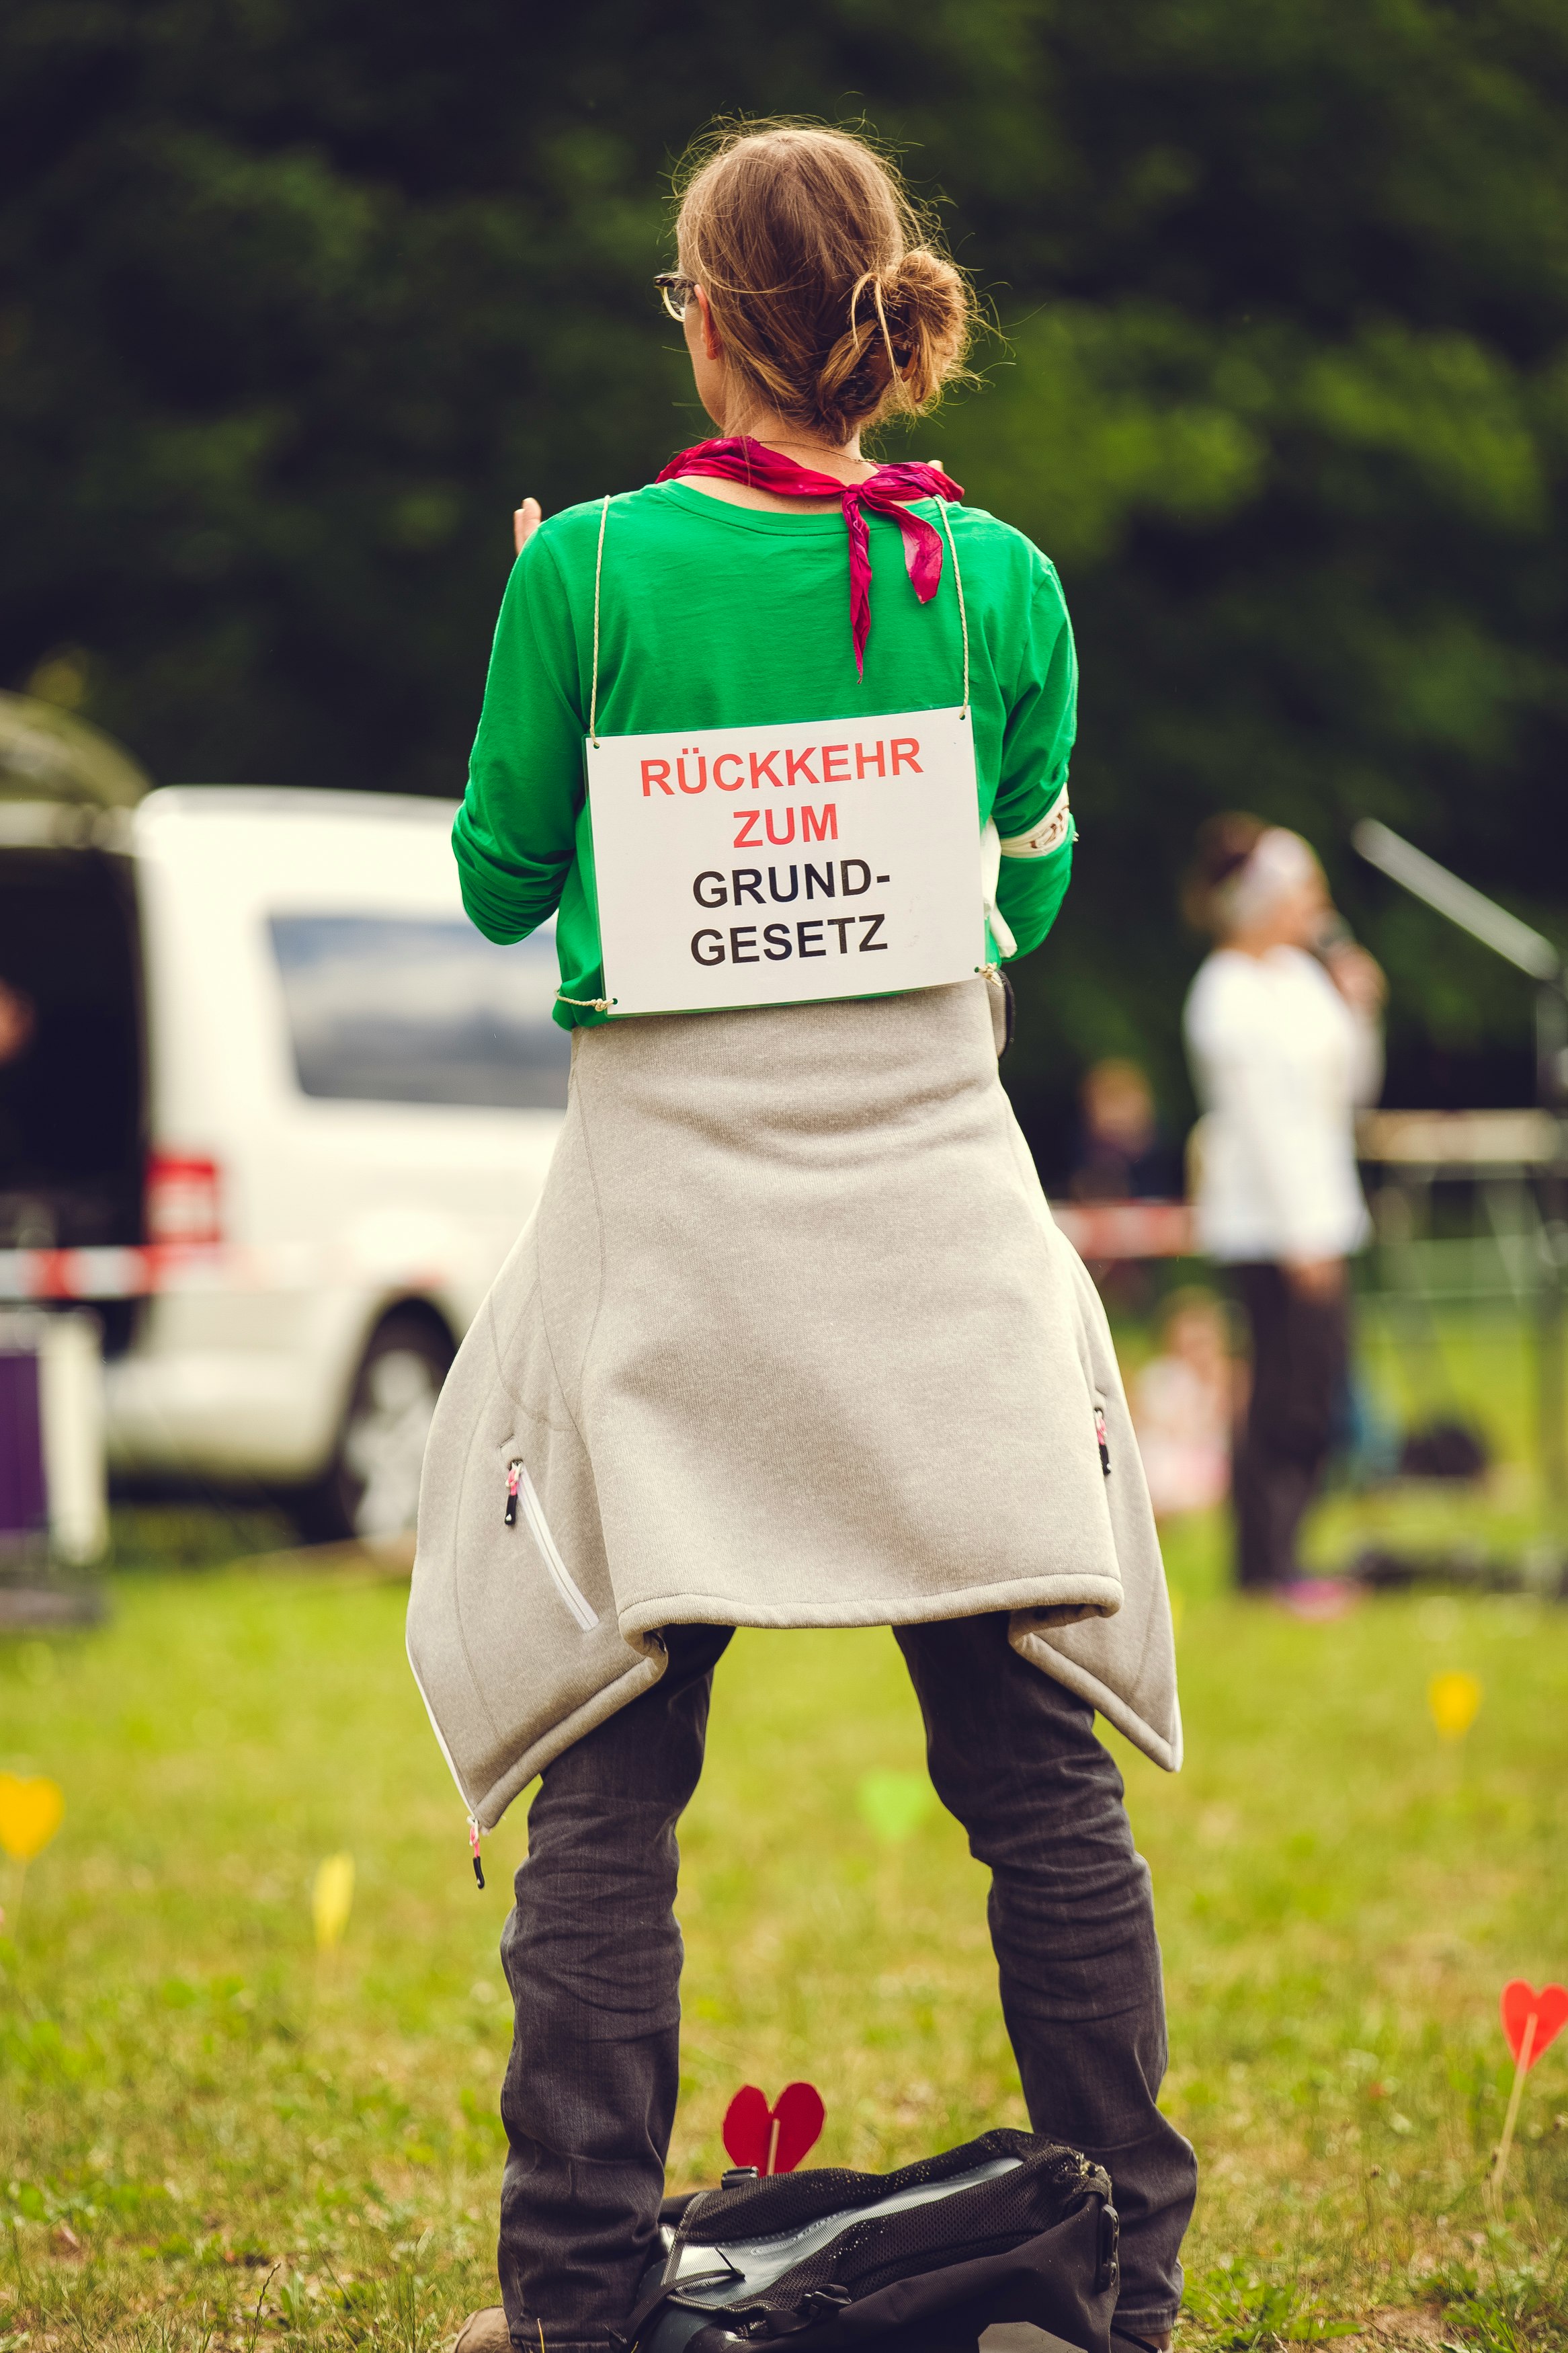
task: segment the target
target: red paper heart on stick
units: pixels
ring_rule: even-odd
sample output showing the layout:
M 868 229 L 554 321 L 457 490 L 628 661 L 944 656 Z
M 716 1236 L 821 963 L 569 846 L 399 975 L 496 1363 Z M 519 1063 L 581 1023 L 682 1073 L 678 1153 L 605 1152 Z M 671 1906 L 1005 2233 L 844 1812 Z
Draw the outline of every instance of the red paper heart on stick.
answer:
M 771 2108 L 762 2089 L 747 2084 L 735 2094 L 726 2113 L 721 2132 L 725 2147 L 735 2167 L 755 2166 L 763 2177 L 793 2171 L 815 2145 L 821 2133 L 825 2118 L 824 2102 L 815 2086 L 803 2081 L 787 2084 Z
M 1536 1991 L 1523 1979 L 1515 1979 L 1504 1987 L 1500 2000 L 1501 2021 L 1508 2045 L 1517 2065 L 1533 2018 L 1527 2067 L 1531 2067 L 1568 2021 L 1568 1988 L 1553 1983 Z

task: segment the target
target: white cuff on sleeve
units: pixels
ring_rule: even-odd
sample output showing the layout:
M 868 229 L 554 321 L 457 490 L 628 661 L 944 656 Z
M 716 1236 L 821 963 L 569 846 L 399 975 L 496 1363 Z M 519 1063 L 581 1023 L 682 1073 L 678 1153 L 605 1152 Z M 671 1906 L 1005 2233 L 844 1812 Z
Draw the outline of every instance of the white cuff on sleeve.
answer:
M 1005 960 L 1016 954 L 1016 938 L 995 906 L 1003 845 L 994 818 L 987 822 L 981 838 L 983 868 L 982 872 L 984 916 L 999 955 Z
M 1000 839 L 1000 851 L 1003 856 L 1022 859 L 1040 859 L 1052 855 L 1067 841 L 1077 836 L 1070 808 L 1068 789 L 1064 786 L 1048 814 L 1024 835 Z

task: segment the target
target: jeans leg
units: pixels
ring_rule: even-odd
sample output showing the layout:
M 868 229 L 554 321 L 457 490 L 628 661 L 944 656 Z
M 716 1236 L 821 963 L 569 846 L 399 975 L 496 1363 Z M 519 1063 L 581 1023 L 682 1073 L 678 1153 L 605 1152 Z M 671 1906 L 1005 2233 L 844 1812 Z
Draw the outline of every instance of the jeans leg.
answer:
M 1300 1464 L 1249 1434 L 1235 1474 L 1235 1507 L 1238 1542 L 1238 1583 L 1247 1592 L 1267 1592 L 1289 1584 L 1300 1575 L 1297 1548 L 1297 1534 L 1316 1493 L 1320 1472 L 1316 1466 Z
M 1299 1527 L 1317 1491 L 1329 1456 L 1348 1366 L 1348 1316 L 1343 1299 L 1313 1300 L 1294 1293 L 1281 1265 L 1263 1262 L 1238 1265 L 1234 1271 L 1248 1317 L 1252 1347 L 1252 1384 L 1246 1430 L 1234 1474 L 1240 1584 L 1255 1589 L 1287 1583 L 1300 1574 L 1297 1547 Z
M 1148 1869 L 1133 1847 L 1119 1770 L 1093 1733 L 1093 1708 L 1012 1651 L 1005 1613 L 895 1629 L 923 1713 L 931 1777 L 939 1796 L 967 1831 L 972 1852 L 993 1871 L 989 1914 L 1005 2016 L 1034 2130 L 1083 2149 L 1110 2174 L 1121 2223 L 1121 2283 L 1117 2322 L 1142 2336 L 1160 2336 L 1173 2324 L 1184 2284 L 1179 2252 L 1196 2193 L 1195 2155 L 1155 2105 L 1166 2062 L 1163 1992 Z
M 713 1665 L 730 1639 L 730 1629 L 684 1626 L 667 1630 L 669 1663 L 660 1682 L 576 1743 L 545 1769 L 529 1815 L 530 1852 L 520 1870 L 500 1948 L 515 2006 L 514 2040 L 500 2101 L 509 2144 L 502 2189 L 498 2267 L 513 2343 L 559 2353 L 600 2353 L 632 2307 L 655 2235 L 679 2082 L 679 1985 L 683 1947 L 673 1910 L 679 1862 L 675 1827 L 700 1777 Z
M 1299 1482 L 1279 1451 L 1277 1436 L 1289 1378 L 1284 1277 L 1277 1264 L 1260 1262 L 1238 1265 L 1232 1271 L 1247 1316 L 1250 1347 L 1250 1383 L 1246 1419 L 1233 1469 L 1233 1496 L 1237 1547 L 1237 1581 L 1244 1589 L 1265 1589 L 1289 1579 L 1293 1573 L 1292 1531 L 1299 1514 L 1280 1493 L 1280 1472 L 1293 1489 Z

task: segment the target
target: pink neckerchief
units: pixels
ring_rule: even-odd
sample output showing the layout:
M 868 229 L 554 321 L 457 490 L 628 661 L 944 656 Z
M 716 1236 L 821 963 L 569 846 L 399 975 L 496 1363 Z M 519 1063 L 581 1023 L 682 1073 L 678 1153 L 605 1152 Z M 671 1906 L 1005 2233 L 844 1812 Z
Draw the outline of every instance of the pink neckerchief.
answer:
M 689 475 L 707 475 L 749 483 L 784 497 L 840 499 L 848 539 L 852 639 L 858 672 L 863 676 L 864 648 L 869 632 L 871 569 L 864 508 L 895 521 L 902 533 L 907 573 L 922 605 L 935 596 L 942 570 L 942 536 L 933 525 L 907 512 L 906 502 L 924 496 L 962 501 L 964 491 L 938 466 L 913 462 L 881 466 L 863 482 L 852 484 L 797 465 L 746 436 L 707 440 L 678 455 L 656 477 L 661 482 Z

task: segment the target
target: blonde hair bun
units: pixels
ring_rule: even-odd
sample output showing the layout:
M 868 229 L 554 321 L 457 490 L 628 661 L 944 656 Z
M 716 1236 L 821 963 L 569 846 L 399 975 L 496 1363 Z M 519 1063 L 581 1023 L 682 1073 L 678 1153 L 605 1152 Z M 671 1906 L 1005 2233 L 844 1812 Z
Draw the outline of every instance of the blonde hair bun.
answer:
M 726 355 L 763 398 L 786 417 L 841 441 L 893 414 L 921 414 L 963 369 L 973 321 L 973 300 L 963 275 L 937 248 L 892 166 L 862 138 L 811 124 L 776 123 L 722 130 L 700 147 L 684 185 L 676 227 L 680 270 L 704 288 Z

